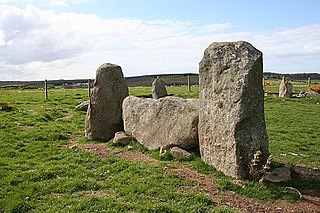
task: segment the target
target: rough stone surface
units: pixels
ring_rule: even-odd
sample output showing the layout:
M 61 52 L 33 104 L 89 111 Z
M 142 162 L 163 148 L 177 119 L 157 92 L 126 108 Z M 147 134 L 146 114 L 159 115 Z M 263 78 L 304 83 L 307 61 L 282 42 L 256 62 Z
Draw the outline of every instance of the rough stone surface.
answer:
M 307 180 L 318 181 L 320 184 L 320 169 L 306 167 L 304 166 L 293 166 L 293 171 L 298 175 L 298 179 L 303 180 Z
M 114 142 L 119 144 L 126 145 L 131 143 L 133 139 L 133 137 L 128 135 L 123 131 L 120 131 L 115 133 Z
M 167 92 L 165 85 L 165 82 L 159 78 L 157 78 L 157 80 L 156 78 L 152 84 L 152 97 L 155 99 L 161 98 L 166 96 L 168 95 Z
M 86 117 L 86 137 L 89 138 L 94 138 L 94 139 L 107 141 L 113 138 L 116 132 L 123 130 L 122 113 L 122 103 L 125 97 L 128 96 L 128 88 L 125 80 L 123 76 L 122 70 L 120 66 L 108 63 L 102 65 L 97 69 L 95 82 L 93 87 L 89 105 Z
M 88 100 L 89 101 L 84 101 L 80 103 L 80 104 L 76 106 L 76 109 L 83 111 L 87 111 L 90 101 Z
M 201 157 L 204 162 L 213 166 L 227 175 L 238 178 L 245 178 L 249 176 L 248 165 L 254 154 L 259 150 L 262 152 L 261 160 L 265 162 L 268 156 L 268 139 L 266 129 L 264 114 L 264 98 L 262 82 L 263 74 L 262 53 L 256 49 L 249 43 L 240 41 L 241 42 L 233 42 L 213 43 L 205 50 L 203 58 L 200 64 L 199 72 L 200 92 L 199 125 L 199 142 Z
M 192 154 L 186 151 L 185 150 L 178 147 L 173 147 L 172 149 L 171 147 L 171 151 L 170 154 L 175 158 L 191 159 L 192 159 L 193 155 L 192 157 Z
M 190 148 L 198 145 L 198 100 L 192 99 L 185 99 L 177 97 L 168 96 L 160 99 L 142 98 L 130 96 L 123 101 L 123 112 L 124 128 L 126 133 L 133 136 L 141 144 L 150 150 L 159 148 L 167 145 L 172 146 L 178 146 L 182 148 Z
M 291 170 L 290 172 L 291 166 L 287 165 L 283 166 L 285 167 L 276 168 L 272 170 L 271 171 L 271 172 L 265 175 L 264 178 L 266 180 L 275 183 L 283 182 L 287 182 L 291 180 Z
M 285 98 L 289 98 L 292 97 L 293 91 L 292 93 L 293 88 L 292 84 L 286 81 L 284 76 L 283 78 L 282 76 L 282 80 L 279 86 L 279 97 Z

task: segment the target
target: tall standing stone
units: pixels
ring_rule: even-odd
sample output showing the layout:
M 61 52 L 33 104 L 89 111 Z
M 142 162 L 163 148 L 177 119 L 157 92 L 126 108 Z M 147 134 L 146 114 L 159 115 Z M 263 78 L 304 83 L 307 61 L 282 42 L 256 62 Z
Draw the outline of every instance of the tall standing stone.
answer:
M 152 97 L 155 99 L 161 98 L 167 96 L 167 91 L 165 86 L 165 82 L 161 79 L 160 78 L 156 78 L 152 84 Z
M 263 72 L 262 53 L 247 42 L 240 41 L 238 42 L 231 42 L 213 43 L 205 50 L 203 58 L 200 64 L 199 72 L 200 94 L 199 125 L 199 143 L 201 155 L 203 161 L 230 176 L 240 178 L 245 178 L 249 176 L 248 165 L 254 154 L 259 150 L 262 152 L 262 161 L 266 160 L 268 156 L 268 140 L 264 116 L 264 99 L 262 82 L 263 76 Z
M 115 133 L 123 129 L 122 112 L 122 103 L 124 98 L 128 96 L 128 88 L 125 80 L 123 76 L 122 70 L 120 66 L 108 63 L 102 65 L 97 69 L 96 73 L 96 77 L 93 88 L 89 106 L 87 111 L 86 120 L 86 138 L 93 138 L 99 140 L 104 140 L 106 141 L 114 137 Z
M 288 98 L 292 97 L 292 95 L 293 91 L 292 93 L 293 88 L 292 84 L 285 80 L 285 75 L 284 77 L 283 75 L 282 80 L 279 86 L 279 97 L 280 97 L 284 98 L 282 97 Z

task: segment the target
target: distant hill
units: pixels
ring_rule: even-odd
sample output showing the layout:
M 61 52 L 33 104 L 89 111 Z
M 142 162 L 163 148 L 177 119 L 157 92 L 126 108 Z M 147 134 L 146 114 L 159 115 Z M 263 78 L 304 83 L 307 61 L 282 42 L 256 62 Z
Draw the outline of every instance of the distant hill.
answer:
M 263 75 L 265 79 L 281 79 L 284 75 L 288 78 L 292 80 L 308 80 L 309 76 L 312 79 L 316 80 L 320 80 L 320 73 L 304 73 L 286 74 L 274 73 L 268 72 L 264 72 Z
M 131 77 L 126 77 L 126 80 L 129 87 L 144 86 L 151 86 L 153 81 L 158 77 L 165 81 L 166 85 L 172 86 L 175 85 L 175 86 L 186 85 L 188 84 L 188 76 L 190 76 L 190 84 L 193 85 L 198 85 L 199 83 L 199 79 L 198 74 L 190 73 L 187 73 L 183 74 L 166 74 L 154 75 L 150 75 Z
M 126 80 L 129 87 L 147 86 L 151 86 L 152 82 L 158 77 L 165 81 L 166 85 L 170 86 L 173 85 L 179 86 L 182 85 L 187 85 L 187 79 L 190 75 L 190 81 L 191 85 L 198 85 L 199 79 L 198 74 L 192 73 L 186 73 L 184 74 L 169 74 L 149 75 L 130 77 L 126 77 Z M 284 74 L 288 78 L 292 80 L 307 80 L 309 76 L 313 80 L 320 80 L 320 73 L 309 73 L 287 74 L 265 72 L 263 75 L 265 79 L 280 79 Z M 0 88 L 20 88 L 24 89 L 31 88 L 42 88 L 45 82 L 41 81 L 0 81 Z M 56 86 L 69 88 L 76 87 L 86 87 L 89 79 L 83 79 L 65 80 L 61 79 L 59 80 L 49 80 L 48 83 L 49 87 L 58 87 Z

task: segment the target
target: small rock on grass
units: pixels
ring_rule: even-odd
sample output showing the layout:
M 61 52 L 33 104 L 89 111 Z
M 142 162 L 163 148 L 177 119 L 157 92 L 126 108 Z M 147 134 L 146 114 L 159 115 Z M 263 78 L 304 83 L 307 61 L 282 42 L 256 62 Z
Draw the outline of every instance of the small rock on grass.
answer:
M 320 94 L 316 92 L 311 90 L 312 91 L 308 91 L 306 95 L 306 97 L 310 97 L 317 96 Z
M 88 100 L 86 101 L 84 101 L 80 103 L 80 104 L 76 106 L 76 109 L 83 111 L 87 111 L 90 101 Z
M 179 158 L 188 160 L 192 159 L 193 155 L 192 157 L 192 154 L 178 147 L 173 147 L 172 149 L 171 147 L 171 152 L 170 154 L 175 158 L 179 159 Z
M 114 142 L 118 144 L 125 145 L 127 145 L 131 143 L 133 139 L 133 137 L 128 135 L 124 132 L 122 131 L 117 132 L 115 133 Z
M 287 182 L 291 180 L 291 166 L 289 165 L 285 165 L 285 166 L 271 170 L 271 172 L 265 175 L 264 179 L 271 182 L 276 183 L 283 182 Z
M 303 166 L 293 166 L 293 171 L 298 175 L 298 179 L 301 180 L 307 180 L 316 181 L 320 182 L 320 169 L 315 168 L 311 168 Z

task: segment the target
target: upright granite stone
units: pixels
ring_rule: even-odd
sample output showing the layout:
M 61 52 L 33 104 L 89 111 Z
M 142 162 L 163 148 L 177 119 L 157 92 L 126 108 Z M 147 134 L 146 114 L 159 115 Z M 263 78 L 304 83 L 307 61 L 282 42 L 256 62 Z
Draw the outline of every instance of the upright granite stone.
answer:
M 141 98 L 132 96 L 128 96 L 123 102 L 123 114 L 124 128 L 126 133 L 132 136 L 141 144 L 150 150 L 156 149 L 165 146 L 169 147 L 176 146 L 183 148 L 190 148 L 198 145 L 198 118 L 199 102 L 195 99 L 182 99 L 184 98 L 170 96 L 158 99 L 146 98 Z
M 292 84 L 285 80 L 285 78 L 283 75 L 282 80 L 279 86 L 279 97 L 285 98 L 289 98 L 293 96 L 292 95 L 293 91 L 292 93 L 293 88 Z
M 122 70 L 120 66 L 108 63 L 102 65 L 97 69 L 96 73 L 96 77 L 92 91 L 92 95 L 90 99 L 90 103 L 87 111 L 86 120 L 85 127 L 86 125 L 86 137 L 89 138 L 94 138 L 94 139 L 107 141 L 114 137 L 115 133 L 123 129 L 122 112 L 122 103 L 124 98 L 128 96 L 128 88 L 125 80 L 123 76 Z
M 155 99 L 161 98 L 167 96 L 167 91 L 165 86 L 165 82 L 159 78 L 156 78 L 152 84 L 152 97 Z
M 262 82 L 263 74 L 262 53 L 247 42 L 240 41 L 238 42 L 231 42 L 213 43 L 205 50 L 203 58 L 200 64 L 199 72 L 200 94 L 199 123 L 199 142 L 201 157 L 204 162 L 213 166 L 227 175 L 238 178 L 244 178 L 249 177 L 248 166 L 255 152 L 259 150 L 262 152 L 261 161 L 265 162 L 268 156 L 268 140 L 264 116 L 264 98 Z

